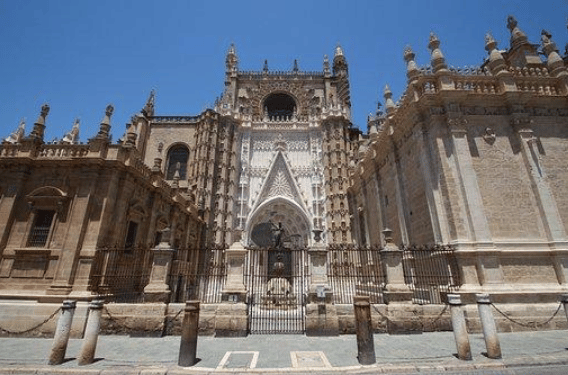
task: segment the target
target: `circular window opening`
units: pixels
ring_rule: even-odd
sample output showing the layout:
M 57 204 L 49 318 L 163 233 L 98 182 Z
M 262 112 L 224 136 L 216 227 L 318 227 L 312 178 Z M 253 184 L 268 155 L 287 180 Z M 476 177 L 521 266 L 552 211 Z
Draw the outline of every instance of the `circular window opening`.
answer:
M 290 96 L 286 94 L 278 93 L 280 94 L 271 94 L 264 102 L 264 108 L 265 112 L 269 117 L 273 117 L 277 116 L 284 117 L 293 116 L 296 107 L 294 99 Z

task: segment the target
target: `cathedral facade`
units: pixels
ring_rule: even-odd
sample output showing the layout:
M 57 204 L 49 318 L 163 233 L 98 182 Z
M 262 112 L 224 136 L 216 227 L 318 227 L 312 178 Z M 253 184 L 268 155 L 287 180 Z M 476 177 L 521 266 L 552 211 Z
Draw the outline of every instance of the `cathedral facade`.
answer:
M 77 143 L 78 122 L 62 141 L 47 143 L 43 138 L 49 108 L 46 104 L 28 136 L 23 124 L 0 144 L 0 297 L 50 302 L 69 297 L 88 300 L 101 293 L 117 294 L 126 287 L 111 283 L 112 277 L 127 276 L 136 280 L 125 288 L 139 291 L 149 301 L 169 304 L 202 294 L 206 270 L 221 269 L 213 294 L 225 297 L 211 300 L 213 316 L 233 311 L 246 322 L 258 313 L 255 308 L 225 309 L 222 304 L 266 304 L 265 310 L 274 312 L 294 300 L 306 321 L 305 329 L 321 323 L 328 332 L 349 331 L 351 314 L 334 283 L 344 274 L 350 295 L 367 294 L 376 297 L 375 304 L 403 305 L 407 314 L 413 305 L 426 303 L 415 293 L 429 293 L 429 303 L 445 303 L 438 289 L 451 286 L 448 280 L 416 291 L 418 268 L 402 262 L 402 248 L 449 246 L 458 267 L 436 266 L 430 270 L 452 280 L 452 288 L 469 304 L 477 293 L 490 293 L 497 301 L 514 305 L 524 303 L 551 309 L 558 295 L 568 292 L 568 101 L 568 56 L 561 56 L 549 33 L 543 30 L 540 49 L 530 42 L 513 17 L 507 19 L 512 38 L 508 50 L 500 50 L 490 34 L 486 38 L 487 59 L 479 68 L 449 69 L 436 35 L 429 36 L 430 66 L 418 67 L 411 48 L 404 49 L 408 86 L 397 104 L 387 86 L 384 91 L 385 111 L 369 117 L 366 133 L 352 126 L 348 62 L 341 47 L 336 47 L 332 61 L 324 57 L 321 72 L 301 71 L 296 62 L 290 71 L 272 71 L 266 62 L 262 71 L 246 71 L 239 69 L 237 49 L 232 44 L 226 55 L 225 88 L 213 107 L 196 116 L 155 115 L 153 91 L 143 109 L 132 117 L 119 143 L 109 141 L 112 106 L 107 107 L 98 133 L 86 143 Z M 254 264 L 269 267 L 257 299 L 246 269 Z M 273 247 L 280 255 L 253 256 L 254 249 Z M 270 285 L 285 289 L 286 297 L 273 297 Z M 318 317 L 317 303 L 328 306 L 324 318 Z M 358 272 L 381 274 L 363 282 Z M 286 253 L 301 250 L 305 252 L 288 257 Z M 282 278 L 282 269 L 289 269 L 290 275 Z M 252 329 L 246 323 L 235 330 Z M 354 255 L 347 250 L 367 249 Z M 223 325 L 218 332 L 232 329 Z

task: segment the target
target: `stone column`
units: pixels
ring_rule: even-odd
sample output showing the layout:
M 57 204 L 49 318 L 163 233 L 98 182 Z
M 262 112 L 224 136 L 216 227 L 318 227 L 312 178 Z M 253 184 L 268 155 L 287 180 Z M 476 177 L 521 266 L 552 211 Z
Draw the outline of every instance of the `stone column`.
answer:
M 216 312 L 215 327 L 215 335 L 219 337 L 245 337 L 248 333 L 248 318 L 246 300 L 247 290 L 244 284 L 244 274 L 245 260 L 248 250 L 244 248 L 240 242 L 235 242 L 229 249 L 225 250 L 226 278 L 226 282 L 222 292 L 222 302 L 218 307 Z
M 95 355 L 98 338 L 100 327 L 103 304 L 103 301 L 99 300 L 95 300 L 90 303 L 89 310 L 89 314 L 84 336 L 83 343 L 78 359 L 78 365 L 85 365 L 93 363 Z
M 62 307 L 61 306 L 62 311 L 58 321 L 54 337 L 54 339 L 48 363 L 50 365 L 58 365 L 64 362 L 64 360 L 68 343 L 74 314 L 76 306 L 76 301 L 72 300 L 67 300 L 63 302 Z
M 460 295 L 456 294 L 448 294 L 448 302 L 450 306 L 451 321 L 459 359 L 464 360 L 471 360 L 472 358 L 467 328 Z
M 386 244 L 384 248 L 380 252 L 382 262 L 384 266 L 386 280 L 386 284 L 384 292 L 384 299 L 387 304 L 394 303 L 410 303 L 412 299 L 412 292 L 409 287 L 405 282 L 404 277 L 404 273 L 402 261 L 402 251 L 394 244 L 392 236 L 392 230 L 386 228 L 383 232 Z
M 478 305 L 478 309 L 482 327 L 488 358 L 496 359 L 500 359 L 502 355 L 494 319 L 491 310 L 491 302 L 488 294 L 476 294 L 476 297 Z
M 314 230 L 317 243 L 308 250 L 311 281 L 308 290 L 308 299 L 306 307 L 306 335 L 311 336 L 330 336 L 339 334 L 339 323 L 336 309 L 332 301 L 333 294 L 327 278 L 327 251 L 324 244 L 319 243 L 321 230 Z
M 171 268 L 173 257 L 175 250 L 171 248 L 170 241 L 170 236 L 171 234 L 169 229 L 162 231 L 161 243 L 152 250 L 153 254 L 153 261 L 151 275 L 149 284 L 144 289 L 144 298 L 146 302 L 158 302 L 169 303 L 171 291 L 167 283 Z

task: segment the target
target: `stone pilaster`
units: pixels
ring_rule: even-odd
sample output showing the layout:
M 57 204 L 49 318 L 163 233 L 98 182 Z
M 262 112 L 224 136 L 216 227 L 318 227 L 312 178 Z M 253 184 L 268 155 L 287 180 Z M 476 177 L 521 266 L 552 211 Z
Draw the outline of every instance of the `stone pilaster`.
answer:
M 402 250 L 397 247 L 393 242 L 392 233 L 390 229 L 383 230 L 385 242 L 385 246 L 381 251 L 381 258 L 383 262 L 386 279 L 386 284 L 384 292 L 384 298 L 387 304 L 396 303 L 410 303 L 412 300 L 412 292 L 409 287 L 405 282 L 404 277 L 404 273 L 402 261 Z
M 227 268 L 227 277 L 225 285 L 222 292 L 222 303 L 217 307 L 215 321 L 215 335 L 219 337 L 242 337 L 247 335 L 248 331 L 248 310 L 245 302 L 247 290 L 244 284 L 244 272 L 245 258 L 248 251 L 244 248 L 240 242 L 235 242 L 229 249 L 225 250 L 225 256 Z
M 333 294 L 327 278 L 327 251 L 324 245 L 317 242 L 314 246 L 308 250 L 310 265 L 311 282 L 308 292 L 308 303 L 306 306 L 306 335 L 311 336 L 330 336 L 339 334 L 339 322 L 336 309 L 332 301 Z
M 152 269 L 149 283 L 144 289 L 144 298 L 146 302 L 158 302 L 169 303 L 171 291 L 167 283 L 170 272 L 175 251 L 170 244 L 170 230 L 166 228 L 162 233 L 161 243 L 156 246 L 152 251 L 153 257 Z

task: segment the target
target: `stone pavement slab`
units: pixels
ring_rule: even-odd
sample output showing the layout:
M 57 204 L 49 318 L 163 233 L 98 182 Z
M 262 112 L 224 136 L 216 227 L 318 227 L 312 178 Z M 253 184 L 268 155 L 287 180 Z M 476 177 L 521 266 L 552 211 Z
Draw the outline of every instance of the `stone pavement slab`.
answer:
M 61 374 L 87 373 L 96 374 L 152 374 L 271 373 L 317 374 L 335 373 L 441 373 L 448 374 L 457 371 L 461 373 L 477 373 L 481 369 L 490 374 L 512 374 L 509 369 L 532 365 L 568 365 L 568 335 L 566 331 L 543 331 L 537 332 L 503 333 L 499 334 L 504 359 L 494 360 L 484 356 L 484 341 L 481 334 L 470 334 L 473 361 L 461 361 L 455 357 L 456 350 L 452 332 L 440 332 L 404 335 L 378 334 L 374 335 L 377 364 L 372 366 L 359 366 L 357 359 L 356 335 L 345 335 L 334 337 L 308 337 L 301 335 L 250 335 L 244 338 L 227 338 L 199 337 L 197 355 L 199 362 L 191 368 L 182 368 L 177 366 L 180 337 L 147 338 L 123 336 L 100 336 L 96 354 L 97 362 L 87 366 L 78 366 L 76 359 L 81 345 L 81 339 L 70 339 L 65 363 L 58 366 L 47 366 L 47 360 L 52 343 L 52 339 L 28 338 L 0 338 L 0 374 L 10 373 Z

